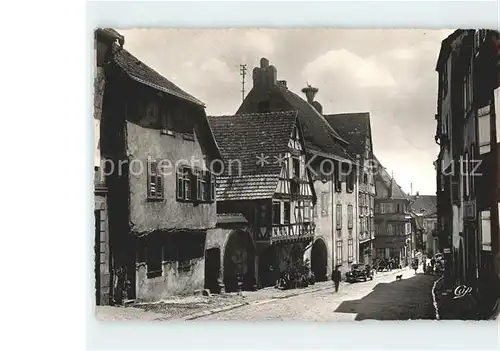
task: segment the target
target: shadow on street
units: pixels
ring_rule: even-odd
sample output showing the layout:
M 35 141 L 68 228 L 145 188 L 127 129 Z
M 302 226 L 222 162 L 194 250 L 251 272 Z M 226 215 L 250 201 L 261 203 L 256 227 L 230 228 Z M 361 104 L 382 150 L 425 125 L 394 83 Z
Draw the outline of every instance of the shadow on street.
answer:
M 430 276 L 419 273 L 411 277 L 398 281 L 377 284 L 371 292 L 363 298 L 356 300 L 351 300 L 342 302 L 335 311 L 341 313 L 357 313 L 355 320 L 397 320 L 420 319 L 434 319 L 434 311 L 432 295 L 431 291 L 433 283 L 437 278 L 436 276 Z

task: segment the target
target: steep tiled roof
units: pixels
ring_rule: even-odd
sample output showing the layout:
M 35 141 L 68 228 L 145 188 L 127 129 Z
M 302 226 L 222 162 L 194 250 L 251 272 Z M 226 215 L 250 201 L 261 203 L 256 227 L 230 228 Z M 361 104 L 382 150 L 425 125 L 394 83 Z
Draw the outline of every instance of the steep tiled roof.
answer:
M 304 141 L 308 151 L 317 151 L 331 155 L 344 160 L 354 161 L 353 159 L 342 144 L 348 144 L 330 125 L 323 115 L 322 115 L 310 104 L 299 96 L 280 84 L 276 84 L 266 90 L 265 94 L 270 100 L 285 101 L 287 106 L 282 109 L 293 110 L 297 110 L 299 118 L 304 135 Z M 252 96 L 262 93 L 254 90 L 253 88 L 238 110 L 237 114 L 256 111 L 256 106 L 253 105 Z
M 374 155 L 374 162 L 378 165 L 375 171 L 375 178 L 381 180 L 385 184 L 389 191 L 390 198 L 395 199 L 408 199 L 408 197 L 402 189 L 387 171 L 386 169 Z
M 176 85 L 142 62 L 126 50 L 115 43 L 112 46 L 112 51 L 116 64 L 128 75 L 134 80 L 138 82 L 177 97 L 201 106 L 205 106 L 202 102 L 184 91 Z
M 437 195 L 419 195 L 415 197 L 415 198 L 411 206 L 412 211 L 418 214 L 425 216 L 429 216 L 435 214 L 437 211 Z
M 246 175 L 229 177 L 227 176 L 221 176 L 217 178 L 217 187 L 216 191 L 217 199 L 222 201 L 227 200 L 247 200 L 266 199 L 272 197 L 278 185 L 278 175 L 274 174 L 262 175 Z
M 213 131 L 224 161 L 224 171 L 217 181 L 217 198 L 221 200 L 237 200 L 262 199 L 272 197 L 276 189 L 282 166 L 279 161 L 279 157 L 287 152 L 289 139 L 297 120 L 297 112 L 292 110 L 287 112 L 276 112 L 257 114 L 243 114 L 232 116 L 209 116 L 209 122 Z
M 367 137 L 370 137 L 370 114 L 366 111 L 361 113 L 351 113 L 333 114 L 325 115 L 326 119 L 332 127 L 339 133 L 341 137 L 349 142 L 347 149 L 353 156 L 360 155 L 364 155 Z

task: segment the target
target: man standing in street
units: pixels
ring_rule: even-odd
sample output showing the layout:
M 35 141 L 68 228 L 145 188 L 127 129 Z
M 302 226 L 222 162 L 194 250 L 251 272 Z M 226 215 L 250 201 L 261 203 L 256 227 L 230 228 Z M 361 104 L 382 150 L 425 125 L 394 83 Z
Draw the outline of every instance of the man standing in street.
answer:
M 333 272 L 332 273 L 332 279 L 334 283 L 335 288 L 335 292 L 338 292 L 339 286 L 341 279 L 341 272 L 338 270 L 339 266 L 336 266 Z

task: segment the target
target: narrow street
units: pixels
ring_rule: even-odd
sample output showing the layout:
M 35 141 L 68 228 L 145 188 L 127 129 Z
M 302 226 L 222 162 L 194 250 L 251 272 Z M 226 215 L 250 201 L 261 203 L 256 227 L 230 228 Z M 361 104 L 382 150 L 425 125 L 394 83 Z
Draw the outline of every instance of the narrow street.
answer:
M 401 272 L 376 277 L 371 281 L 342 285 L 339 292 L 335 293 L 334 288 L 260 304 L 246 306 L 196 319 L 196 321 L 217 320 L 258 321 L 269 320 L 292 321 L 325 321 L 386 320 L 434 319 L 434 309 L 431 291 L 435 276 L 427 276 L 420 272 L 416 275 L 409 269 Z M 395 276 L 403 273 L 403 280 L 396 281 Z

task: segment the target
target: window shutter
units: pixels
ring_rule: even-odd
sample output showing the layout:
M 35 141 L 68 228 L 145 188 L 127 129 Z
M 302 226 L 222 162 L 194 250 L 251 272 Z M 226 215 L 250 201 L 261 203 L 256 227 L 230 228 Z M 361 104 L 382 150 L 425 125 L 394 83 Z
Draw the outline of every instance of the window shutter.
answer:
M 216 200 L 216 178 L 212 175 L 210 175 L 210 201 L 212 201 L 212 202 Z
M 199 169 L 193 169 L 191 175 L 191 177 L 193 185 L 193 200 L 197 201 L 201 201 L 202 198 L 201 193 L 203 189 L 201 182 L 203 174 Z
M 157 190 L 157 162 L 155 161 L 150 161 L 148 171 L 149 171 L 148 178 L 148 197 L 152 198 L 156 196 Z
M 164 197 L 164 181 L 162 173 L 161 173 L 157 175 L 156 184 L 156 197 L 160 199 L 163 199 Z
M 177 190 L 176 195 L 177 193 L 177 199 L 184 199 L 184 186 L 183 173 L 184 171 L 182 166 L 179 166 L 176 173 Z
M 190 180 L 191 186 L 191 194 L 189 194 L 191 199 L 194 200 L 198 200 L 198 174 L 197 170 L 189 169 L 188 170 L 188 176 Z

